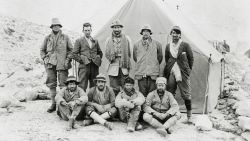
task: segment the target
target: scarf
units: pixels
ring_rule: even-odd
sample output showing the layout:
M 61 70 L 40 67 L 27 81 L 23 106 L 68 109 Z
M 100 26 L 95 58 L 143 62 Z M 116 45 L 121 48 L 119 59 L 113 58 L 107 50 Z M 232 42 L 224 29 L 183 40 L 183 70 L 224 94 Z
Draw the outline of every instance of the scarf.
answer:
M 147 39 L 142 39 L 142 42 L 143 48 L 144 46 L 147 51 L 149 46 L 149 45 L 152 41 L 152 38 L 150 37 Z
M 131 57 L 129 43 L 125 36 L 126 35 L 121 34 L 119 35 L 115 35 L 113 32 L 110 40 L 109 40 L 107 44 L 106 57 L 107 57 L 109 61 L 114 60 L 119 56 L 121 56 L 121 61 L 120 66 L 121 68 L 125 68 L 129 69 L 131 68 L 130 55 Z
M 171 55 L 175 58 L 177 58 L 178 53 L 180 45 L 182 42 L 182 41 L 180 38 L 179 41 L 175 44 L 172 42 L 170 42 L 170 51 Z M 179 65 L 178 66 L 177 62 L 175 62 L 172 69 L 171 68 L 171 73 L 173 73 L 177 82 L 182 81 L 181 71 Z

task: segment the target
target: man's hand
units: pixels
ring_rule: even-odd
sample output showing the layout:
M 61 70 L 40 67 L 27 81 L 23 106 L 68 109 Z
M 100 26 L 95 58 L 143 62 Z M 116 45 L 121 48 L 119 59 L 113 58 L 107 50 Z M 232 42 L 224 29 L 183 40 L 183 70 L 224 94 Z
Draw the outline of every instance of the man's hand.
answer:
M 61 101 L 61 103 L 60 104 L 64 106 L 68 106 L 68 103 L 65 101 Z
M 110 109 L 111 109 L 111 104 L 107 104 L 103 106 L 105 111 L 106 111 Z
M 97 110 L 98 112 L 103 113 L 105 112 L 105 110 L 104 106 L 97 104 L 94 105 L 94 106 Z
M 76 98 L 75 102 L 77 105 L 81 105 L 82 104 L 81 100 L 77 99 Z

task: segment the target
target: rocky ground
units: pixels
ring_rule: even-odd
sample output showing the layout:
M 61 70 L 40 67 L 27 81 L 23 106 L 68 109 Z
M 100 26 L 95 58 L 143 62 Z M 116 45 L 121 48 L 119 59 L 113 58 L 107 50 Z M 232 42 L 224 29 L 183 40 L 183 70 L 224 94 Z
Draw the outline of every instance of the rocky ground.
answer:
M 38 25 L 27 21 L 8 17 L 0 16 L 0 66 L 0 74 L 0 141 L 65 141 L 92 140 L 99 141 L 122 140 L 161 140 L 178 141 L 182 140 L 189 141 L 239 141 L 250 140 L 250 74 L 248 71 L 250 66 L 249 59 L 233 53 L 226 56 L 226 64 L 225 85 L 223 95 L 220 96 L 218 104 L 215 110 L 211 113 L 202 117 L 195 115 L 194 120 L 195 124 L 191 125 L 184 124 L 185 118 L 185 114 L 173 129 L 173 133 L 165 138 L 161 137 L 150 127 L 134 133 L 128 133 L 125 129 L 125 124 L 119 122 L 115 122 L 113 131 L 110 131 L 99 125 L 84 127 L 68 132 L 65 129 L 68 123 L 60 120 L 55 113 L 49 114 L 45 111 L 49 106 L 49 100 L 37 100 L 38 96 L 43 95 L 46 99 L 48 91 L 43 83 L 45 79 L 45 74 L 42 62 L 39 56 L 39 46 L 44 38 L 51 30 L 47 27 L 42 25 Z M 81 35 L 68 31 L 64 31 L 72 37 L 72 42 Z

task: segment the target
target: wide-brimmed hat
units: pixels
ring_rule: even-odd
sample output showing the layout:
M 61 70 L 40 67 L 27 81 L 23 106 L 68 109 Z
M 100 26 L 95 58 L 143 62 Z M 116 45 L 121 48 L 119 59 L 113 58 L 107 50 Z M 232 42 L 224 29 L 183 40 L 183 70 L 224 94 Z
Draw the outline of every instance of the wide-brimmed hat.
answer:
M 170 36 L 171 35 L 172 31 L 176 31 L 180 33 L 181 35 L 181 28 L 178 26 L 173 26 L 173 27 L 170 32 Z
M 50 28 L 51 28 L 55 25 L 59 25 L 61 28 L 62 26 L 58 18 L 52 18 L 51 24 Z
M 152 35 L 152 30 L 150 25 L 148 24 L 146 24 L 142 26 L 141 29 L 140 33 L 142 36 L 143 30 L 147 30 L 151 33 L 149 34 Z
M 101 81 L 106 82 L 106 78 L 105 75 L 100 73 L 100 74 L 95 77 L 97 78 L 93 80 L 96 82 L 97 81 Z
M 157 84 L 161 83 L 166 85 L 167 83 L 167 79 L 164 77 L 158 77 L 156 80 L 156 84 Z
M 110 27 L 113 28 L 115 26 L 121 26 L 119 27 L 123 28 L 123 26 L 120 20 L 118 19 L 114 21 L 113 21 Z
M 75 82 L 77 86 L 79 83 L 76 78 L 75 76 L 69 76 L 66 81 L 65 83 L 67 86 L 69 82 Z

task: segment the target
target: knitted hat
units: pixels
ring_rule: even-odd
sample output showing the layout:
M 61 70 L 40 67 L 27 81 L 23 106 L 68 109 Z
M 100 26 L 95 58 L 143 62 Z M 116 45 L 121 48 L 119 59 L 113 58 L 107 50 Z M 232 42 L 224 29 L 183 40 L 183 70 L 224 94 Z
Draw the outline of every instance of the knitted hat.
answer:
M 68 85 L 68 83 L 73 82 L 75 82 L 77 86 L 79 83 L 76 78 L 75 76 L 69 76 L 66 81 L 65 84 Z
M 141 32 L 140 33 L 142 36 L 143 30 L 147 30 L 151 33 L 149 34 L 152 35 L 152 30 L 150 25 L 148 24 L 145 25 L 141 27 Z
M 105 75 L 100 73 L 100 74 L 95 77 L 97 78 L 93 80 L 95 81 L 101 81 L 106 82 L 106 78 Z
M 167 81 L 165 77 L 158 77 L 156 80 L 156 84 L 162 83 L 166 85 L 167 83 Z

